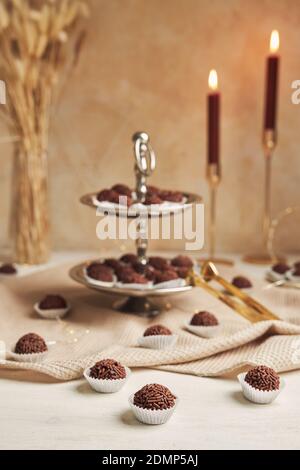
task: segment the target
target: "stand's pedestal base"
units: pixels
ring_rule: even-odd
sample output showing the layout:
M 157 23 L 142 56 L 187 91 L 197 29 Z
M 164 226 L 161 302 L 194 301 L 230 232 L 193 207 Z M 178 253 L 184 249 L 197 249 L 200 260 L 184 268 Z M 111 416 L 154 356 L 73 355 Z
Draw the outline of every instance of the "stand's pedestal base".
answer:
M 271 265 L 280 262 L 284 262 L 286 261 L 284 257 L 283 256 L 277 257 L 273 257 L 271 256 L 267 253 L 258 253 L 256 254 L 252 254 L 246 255 L 243 257 L 243 261 L 250 264 L 263 265 Z
M 206 262 L 211 262 L 215 264 L 223 265 L 232 266 L 234 265 L 234 261 L 230 260 L 230 259 L 215 257 L 207 257 L 197 260 L 201 263 Z
M 115 302 L 113 306 L 116 309 L 122 312 L 127 313 L 135 314 L 139 316 L 151 318 L 157 316 L 161 311 L 160 307 L 151 302 L 147 297 L 129 297 L 124 300 Z

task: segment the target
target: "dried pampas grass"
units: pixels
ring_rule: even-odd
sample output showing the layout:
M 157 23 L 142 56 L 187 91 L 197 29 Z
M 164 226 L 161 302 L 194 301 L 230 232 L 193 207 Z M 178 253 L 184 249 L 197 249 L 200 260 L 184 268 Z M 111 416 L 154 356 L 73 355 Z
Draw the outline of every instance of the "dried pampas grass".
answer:
M 0 78 L 5 81 L 8 97 L 7 106 L 0 106 L 1 111 L 7 112 L 10 117 L 9 126 L 11 133 L 18 136 L 18 142 L 16 147 L 13 184 L 14 194 L 12 223 L 15 243 L 16 262 L 33 264 L 45 262 L 48 258 L 49 250 L 49 222 L 47 202 L 47 157 L 50 109 L 59 80 L 77 61 L 84 35 L 80 26 L 82 18 L 89 16 L 88 0 L 0 0 Z

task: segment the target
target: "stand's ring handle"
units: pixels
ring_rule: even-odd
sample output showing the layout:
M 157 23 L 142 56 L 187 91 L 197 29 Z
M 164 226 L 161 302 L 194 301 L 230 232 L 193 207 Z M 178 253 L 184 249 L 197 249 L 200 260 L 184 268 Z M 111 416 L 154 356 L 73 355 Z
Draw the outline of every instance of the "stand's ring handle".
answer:
M 149 135 L 145 132 L 138 132 L 133 135 L 134 149 L 135 158 L 137 167 L 139 171 L 142 175 L 147 177 L 151 175 L 155 168 L 156 164 L 156 160 L 154 151 L 149 141 Z

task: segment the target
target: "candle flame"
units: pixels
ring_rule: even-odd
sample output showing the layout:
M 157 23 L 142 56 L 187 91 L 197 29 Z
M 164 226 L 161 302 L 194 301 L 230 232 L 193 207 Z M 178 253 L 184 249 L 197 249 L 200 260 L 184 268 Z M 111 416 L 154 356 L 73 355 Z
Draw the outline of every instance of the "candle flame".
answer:
M 208 81 L 209 88 L 214 91 L 218 89 L 218 78 L 216 70 L 214 70 L 214 69 L 210 71 Z
M 275 53 L 278 51 L 280 42 L 279 35 L 279 34 L 277 30 L 273 30 L 271 34 L 270 41 L 270 51 L 271 53 Z

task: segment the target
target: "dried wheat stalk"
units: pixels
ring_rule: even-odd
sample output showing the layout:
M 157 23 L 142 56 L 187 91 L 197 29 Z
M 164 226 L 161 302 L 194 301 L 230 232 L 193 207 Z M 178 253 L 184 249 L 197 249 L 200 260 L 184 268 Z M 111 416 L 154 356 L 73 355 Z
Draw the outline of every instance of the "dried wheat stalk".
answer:
M 10 116 L 9 127 L 12 134 L 19 136 L 15 157 L 13 188 L 15 192 L 13 205 L 14 209 L 13 220 L 16 262 L 35 264 L 47 261 L 49 250 L 49 222 L 47 202 L 47 157 L 50 111 L 57 85 L 63 73 L 76 63 L 83 39 L 83 33 L 79 27 L 82 18 L 88 16 L 88 0 L 0 0 L 0 78 L 6 82 L 8 101 L 7 106 L 0 106 Z

